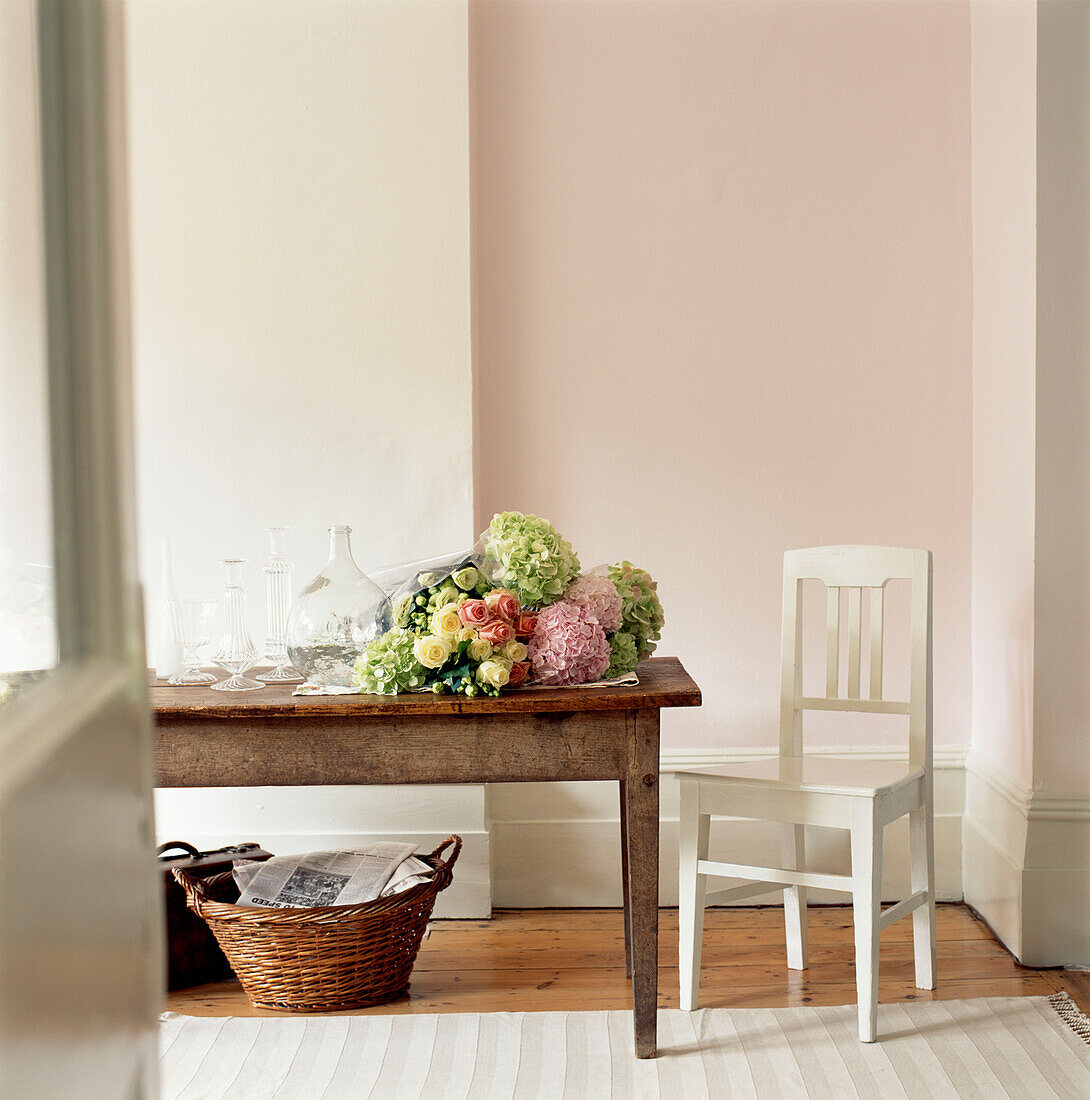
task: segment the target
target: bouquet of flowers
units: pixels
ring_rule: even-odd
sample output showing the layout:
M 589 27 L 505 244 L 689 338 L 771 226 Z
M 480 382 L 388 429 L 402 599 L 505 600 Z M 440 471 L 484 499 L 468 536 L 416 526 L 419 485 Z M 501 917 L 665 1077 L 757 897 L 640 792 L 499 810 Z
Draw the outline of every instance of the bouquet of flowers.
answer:
M 354 667 L 353 684 L 365 693 L 389 694 L 415 689 L 472 696 L 493 695 L 528 682 L 556 685 L 573 685 L 621 677 L 633 671 L 638 661 L 653 654 L 665 619 L 651 575 L 625 561 L 583 573 L 573 548 L 545 519 L 516 512 L 497 513 L 471 553 L 412 575 L 392 597 L 394 626 L 368 646 Z

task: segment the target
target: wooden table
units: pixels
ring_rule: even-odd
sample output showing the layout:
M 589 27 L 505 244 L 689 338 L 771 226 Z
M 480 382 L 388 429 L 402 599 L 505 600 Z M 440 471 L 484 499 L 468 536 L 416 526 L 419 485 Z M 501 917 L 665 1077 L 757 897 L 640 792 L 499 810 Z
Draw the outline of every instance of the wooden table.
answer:
M 659 774 L 660 708 L 701 705 L 701 692 L 676 658 L 651 658 L 638 666 L 639 686 L 599 688 L 523 688 L 492 698 L 467 699 L 421 692 L 397 696 L 291 696 L 292 686 L 271 686 L 260 692 L 227 694 L 200 687 L 172 687 L 155 681 L 150 695 L 157 728 L 157 785 L 164 787 L 414 784 L 615 780 L 620 784 L 621 855 L 624 890 L 626 973 L 632 978 L 636 1056 L 653 1057 L 656 1051 Z

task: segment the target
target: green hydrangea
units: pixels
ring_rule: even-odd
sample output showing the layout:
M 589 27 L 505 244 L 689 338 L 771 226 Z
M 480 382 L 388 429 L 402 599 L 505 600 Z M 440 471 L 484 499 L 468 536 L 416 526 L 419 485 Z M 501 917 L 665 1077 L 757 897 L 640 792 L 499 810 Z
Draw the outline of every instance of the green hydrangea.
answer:
M 664 622 L 664 613 L 657 594 L 657 584 L 646 571 L 637 568 L 627 560 L 609 567 L 609 577 L 617 588 L 622 600 L 622 631 L 634 636 L 637 647 L 638 658 L 642 659 L 654 653 Z
M 618 631 L 609 637 L 611 656 L 610 664 L 603 678 L 610 679 L 621 677 L 626 675 L 634 670 L 639 660 L 638 648 L 635 637 L 626 631 Z
M 370 643 L 354 665 L 352 683 L 364 693 L 391 695 L 414 688 L 422 687 L 425 682 L 426 671 L 414 655 L 414 632 L 399 627 L 395 627 Z
M 538 608 L 555 602 L 580 573 L 580 563 L 570 543 L 563 539 L 550 523 L 534 515 L 525 515 L 519 512 L 505 512 L 494 515 L 485 538 L 484 553 L 491 566 L 491 578 L 498 586 L 510 589 L 526 608 Z

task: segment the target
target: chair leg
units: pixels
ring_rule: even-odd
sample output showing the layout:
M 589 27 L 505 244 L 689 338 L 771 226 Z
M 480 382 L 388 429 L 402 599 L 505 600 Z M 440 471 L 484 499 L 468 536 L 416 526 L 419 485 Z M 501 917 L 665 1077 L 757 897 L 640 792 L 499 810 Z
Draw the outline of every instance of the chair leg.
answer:
M 710 822 L 710 815 L 699 813 L 699 783 L 681 780 L 679 871 L 679 959 L 680 1005 L 683 1010 L 692 1011 L 697 1007 L 699 988 L 705 903 L 706 876 L 697 873 L 697 860 L 707 859 Z
M 917 988 L 930 990 L 935 988 L 936 960 L 934 841 L 933 819 L 930 798 L 925 798 L 925 805 L 910 813 L 911 888 L 913 893 L 922 890 L 927 890 L 927 902 L 912 913 L 915 969 L 915 983 Z
M 856 973 L 859 1037 L 862 1042 L 874 1042 L 877 1035 L 877 1001 L 882 868 L 882 828 L 878 823 L 873 800 L 860 798 L 855 807 L 851 832 L 851 846 L 853 910 L 855 933 Z
M 808 963 L 807 888 L 801 886 L 791 886 L 784 889 L 784 904 L 788 967 L 797 970 L 807 969 Z M 804 829 L 802 825 L 782 824 L 781 829 L 781 848 L 785 868 L 804 871 L 806 867 Z

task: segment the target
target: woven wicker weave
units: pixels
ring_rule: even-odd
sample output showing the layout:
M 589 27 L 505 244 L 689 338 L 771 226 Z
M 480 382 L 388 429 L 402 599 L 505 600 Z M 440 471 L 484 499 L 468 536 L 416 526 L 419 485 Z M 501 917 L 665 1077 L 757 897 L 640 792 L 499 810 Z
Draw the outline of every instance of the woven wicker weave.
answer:
M 399 893 L 359 905 L 290 909 L 248 908 L 231 903 L 239 895 L 230 871 L 201 881 L 176 868 L 173 875 L 186 891 L 188 906 L 208 923 L 254 1007 L 304 1012 L 342 1010 L 380 1004 L 397 998 L 408 990 L 411 972 L 438 893 L 451 883 L 453 866 L 461 849 L 461 837 L 451 836 L 424 860 L 436 869 L 430 880 Z M 447 859 L 440 858 L 446 849 L 453 847 Z

